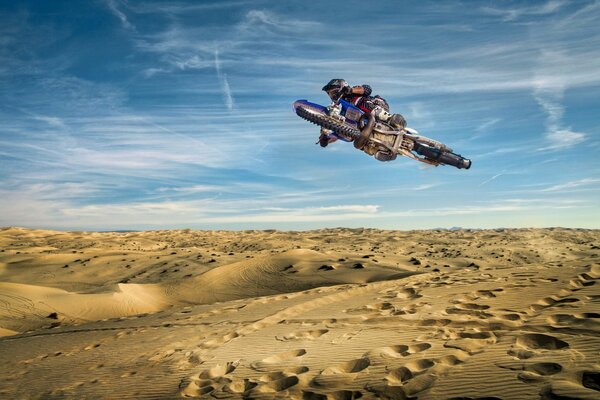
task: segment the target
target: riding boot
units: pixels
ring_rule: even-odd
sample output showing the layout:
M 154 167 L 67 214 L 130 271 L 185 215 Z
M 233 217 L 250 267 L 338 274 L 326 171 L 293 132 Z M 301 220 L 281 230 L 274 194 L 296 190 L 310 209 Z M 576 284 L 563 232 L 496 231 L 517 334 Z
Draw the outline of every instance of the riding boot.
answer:
M 323 135 L 322 133 L 319 137 L 318 143 L 319 143 L 321 147 L 327 147 L 328 143 L 329 145 L 329 140 L 327 136 L 328 135 Z
M 330 141 L 329 134 L 333 132 L 334 131 L 325 128 L 321 128 L 318 143 L 319 143 L 321 147 L 327 147 Z

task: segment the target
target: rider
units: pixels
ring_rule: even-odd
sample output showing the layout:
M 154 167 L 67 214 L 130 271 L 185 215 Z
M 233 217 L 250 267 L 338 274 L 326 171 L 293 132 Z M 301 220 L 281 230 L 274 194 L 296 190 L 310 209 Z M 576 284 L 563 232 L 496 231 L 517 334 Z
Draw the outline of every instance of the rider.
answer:
M 356 106 L 366 113 L 372 113 L 380 120 L 389 124 L 398 129 L 402 129 L 406 127 L 406 122 L 404 118 L 401 114 L 390 114 L 388 104 L 385 99 L 378 96 L 371 96 L 372 90 L 369 85 L 363 85 L 351 87 L 344 79 L 332 79 L 322 88 L 328 95 L 333 102 L 342 99 Z M 334 136 L 328 136 L 332 131 L 321 127 L 319 143 L 322 147 L 326 147 L 330 143 L 338 139 Z

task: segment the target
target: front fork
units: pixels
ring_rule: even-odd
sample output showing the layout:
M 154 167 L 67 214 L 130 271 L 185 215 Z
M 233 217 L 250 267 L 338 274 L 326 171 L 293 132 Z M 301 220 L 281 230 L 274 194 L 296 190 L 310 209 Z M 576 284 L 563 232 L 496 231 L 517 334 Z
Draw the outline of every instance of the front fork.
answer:
M 336 102 L 334 102 L 327 107 L 329 117 L 330 116 L 343 122 L 345 121 L 345 117 L 341 115 L 342 105 Z M 334 134 L 333 130 L 328 129 L 321 126 L 320 133 L 321 136 L 326 136 L 330 143 L 338 139 Z M 317 145 L 319 142 L 317 140 Z
M 343 122 L 345 121 L 345 117 L 341 115 L 342 109 L 342 105 L 338 103 L 335 102 L 333 103 L 327 107 L 328 113 L 329 116 L 339 120 Z

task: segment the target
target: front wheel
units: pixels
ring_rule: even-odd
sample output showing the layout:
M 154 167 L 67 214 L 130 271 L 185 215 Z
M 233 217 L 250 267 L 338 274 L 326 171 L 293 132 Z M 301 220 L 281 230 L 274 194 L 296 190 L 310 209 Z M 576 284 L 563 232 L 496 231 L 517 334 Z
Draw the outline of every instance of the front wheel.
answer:
M 360 131 L 353 127 L 349 126 L 338 120 L 328 115 L 324 110 L 311 107 L 308 104 L 296 102 L 294 106 L 296 114 L 302 118 L 327 129 L 331 130 L 337 134 L 347 137 L 352 140 L 360 136 Z

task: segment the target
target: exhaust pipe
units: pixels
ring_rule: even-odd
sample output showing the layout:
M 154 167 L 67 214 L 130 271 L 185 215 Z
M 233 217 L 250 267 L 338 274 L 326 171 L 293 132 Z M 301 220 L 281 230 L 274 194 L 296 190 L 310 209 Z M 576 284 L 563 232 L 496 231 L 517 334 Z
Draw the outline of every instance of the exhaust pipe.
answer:
M 413 149 L 416 153 L 430 160 L 435 162 L 453 166 L 460 169 L 469 169 L 472 163 L 471 160 L 464 158 L 457 154 L 450 152 L 444 152 L 436 148 L 416 142 Z

